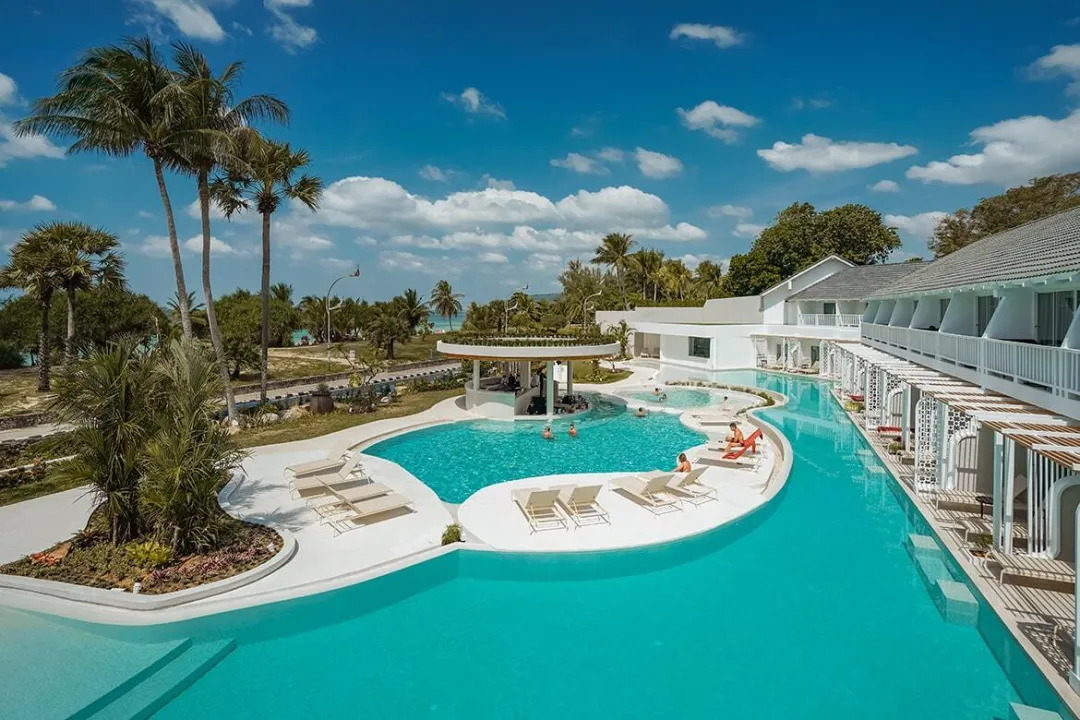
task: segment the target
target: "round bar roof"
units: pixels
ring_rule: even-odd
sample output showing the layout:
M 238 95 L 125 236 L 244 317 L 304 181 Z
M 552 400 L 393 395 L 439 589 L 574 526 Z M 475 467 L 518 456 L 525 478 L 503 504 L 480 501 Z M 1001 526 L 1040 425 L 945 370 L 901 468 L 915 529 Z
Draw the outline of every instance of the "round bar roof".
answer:
M 483 336 L 475 338 L 457 338 L 447 341 L 439 340 L 436 347 L 439 352 L 452 358 L 495 361 L 558 360 L 582 360 L 606 358 L 618 354 L 621 348 L 619 342 L 606 342 L 602 339 L 551 337 L 496 337 Z

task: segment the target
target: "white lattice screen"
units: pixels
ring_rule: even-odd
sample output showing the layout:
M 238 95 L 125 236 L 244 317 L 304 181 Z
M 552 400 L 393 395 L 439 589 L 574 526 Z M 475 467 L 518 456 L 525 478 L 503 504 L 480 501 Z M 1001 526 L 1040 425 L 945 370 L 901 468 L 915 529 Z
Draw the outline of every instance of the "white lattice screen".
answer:
M 915 410 L 915 426 L 916 431 L 915 440 L 915 477 L 917 482 L 921 484 L 936 484 L 937 457 L 938 453 L 937 442 L 938 438 L 937 427 L 937 400 L 925 394 L 918 399 Z
M 901 425 L 899 415 L 900 405 L 898 400 L 895 400 L 895 395 L 900 389 L 901 385 L 901 379 L 885 370 L 884 375 L 884 382 L 881 389 L 883 399 L 880 409 L 880 424 L 888 426 L 897 426 Z M 895 411 L 893 408 L 894 399 L 895 401 Z
M 871 366 L 866 369 L 866 389 L 864 401 L 864 417 L 865 427 L 869 430 L 875 429 L 878 423 L 880 412 L 880 394 L 879 385 L 881 372 L 878 368 Z
M 1050 524 L 1055 521 L 1050 514 L 1050 500 L 1054 483 L 1071 473 L 1070 469 L 1028 450 L 1028 475 L 1031 479 L 1030 488 L 1031 497 L 1027 498 L 1029 538 L 1029 553 L 1046 553 L 1050 548 Z M 1020 495 L 1016 501 L 1016 505 L 1022 504 L 1026 496 Z M 1014 519 L 1016 514 L 1014 509 Z

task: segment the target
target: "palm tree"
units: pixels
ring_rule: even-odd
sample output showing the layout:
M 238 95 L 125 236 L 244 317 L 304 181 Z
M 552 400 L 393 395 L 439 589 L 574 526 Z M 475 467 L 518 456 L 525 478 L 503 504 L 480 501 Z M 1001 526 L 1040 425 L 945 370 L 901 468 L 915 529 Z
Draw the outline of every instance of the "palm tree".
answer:
M 396 298 L 390 302 L 378 304 L 365 329 L 365 333 L 370 343 L 376 348 L 385 350 L 387 360 L 394 360 L 394 344 L 408 341 L 412 331 L 405 314 L 398 302 L 401 298 Z
M 23 236 L 11 250 L 9 264 L 0 268 L 0 288 L 18 288 L 36 300 L 40 316 L 38 339 L 38 392 L 50 391 L 50 309 L 54 293 L 63 286 L 66 263 L 61 247 L 50 233 L 45 231 L 46 226 L 39 226 Z
M 595 255 L 592 259 L 592 263 L 605 265 L 616 274 L 620 287 L 624 311 L 629 309 L 625 285 L 625 275 L 632 263 L 632 249 L 636 244 L 631 235 L 619 233 L 610 233 L 601 240 L 601 244 L 596 248 Z
M 64 439 L 64 452 L 76 457 L 59 465 L 54 471 L 58 477 L 71 482 L 71 486 L 90 486 L 109 525 L 111 542 L 116 545 L 126 542 L 140 533 L 141 527 L 139 488 L 145 447 L 154 430 L 154 382 L 150 355 L 139 350 L 137 339 L 128 338 L 112 343 L 103 351 L 91 353 L 87 359 L 66 365 L 57 377 L 57 397 L 50 407 L 58 421 L 75 427 Z
M 278 301 L 293 306 L 292 298 L 293 288 L 290 284 L 284 283 L 276 283 L 270 287 L 270 293 L 272 301 Z
M 126 39 L 122 45 L 92 48 L 79 63 L 61 74 L 59 91 L 55 95 L 35 101 L 30 116 L 14 124 L 17 136 L 43 134 L 73 139 L 67 153 L 98 152 L 117 157 L 126 157 L 140 151 L 152 162 L 164 210 L 178 296 L 186 298 L 187 292 L 172 206 L 164 178 L 164 169 L 176 169 L 178 165 L 177 145 L 192 133 L 182 125 L 181 93 L 171 72 L 148 37 Z M 188 308 L 182 303 L 179 308 L 184 336 L 192 337 L 192 327 Z
M 497 330 L 499 324 L 502 320 L 501 313 L 495 313 L 490 305 L 480 305 L 474 301 L 469 304 L 462 328 L 477 332 L 491 332 Z
M 67 327 L 65 347 L 65 356 L 67 363 L 75 359 L 75 317 L 76 293 L 94 286 L 120 288 L 124 286 L 123 270 L 126 263 L 116 250 L 120 242 L 115 235 L 102 229 L 95 229 L 84 223 L 55 222 L 38 226 L 35 231 L 43 234 L 56 244 L 63 259 L 61 271 L 61 286 L 65 292 L 67 303 Z
M 452 332 L 452 318 L 461 313 L 462 307 L 460 299 L 464 295 L 454 293 L 450 283 L 445 280 L 440 280 L 433 289 L 429 303 L 438 315 L 447 319 Z
M 428 306 L 421 295 L 414 289 L 409 288 L 393 300 L 397 305 L 402 318 L 409 330 L 410 337 L 421 324 L 427 321 L 429 314 Z
M 194 291 L 186 293 L 185 300 L 181 302 L 178 295 L 174 294 L 166 303 L 170 323 L 174 326 L 181 322 L 182 312 L 181 304 L 185 305 L 190 318 L 194 337 L 205 337 L 206 324 L 205 309 L 203 305 L 197 302 Z
M 664 260 L 664 252 L 653 249 L 645 248 L 634 253 L 634 260 L 641 275 L 643 284 L 642 291 L 643 297 L 647 299 L 646 284 L 651 284 L 653 289 L 652 298 L 653 302 L 657 301 L 658 287 L 661 280 L 660 275 Z
M 237 162 L 225 177 L 216 179 L 212 187 L 212 194 L 228 219 L 253 205 L 262 218 L 262 265 L 261 294 L 262 308 L 260 382 L 260 398 L 265 402 L 268 376 L 268 353 L 270 330 L 270 256 L 271 216 L 285 200 L 297 200 L 313 211 L 317 209 L 323 190 L 323 181 L 317 177 L 304 174 L 294 178 L 295 174 L 309 163 L 309 156 L 304 150 L 294 150 L 286 143 L 279 143 L 267 140 L 253 132 L 243 132 L 237 140 Z
M 685 292 L 692 282 L 693 276 L 691 272 L 681 260 L 665 260 L 662 274 L 664 282 L 672 294 L 677 294 L 680 300 L 684 299 Z
M 174 60 L 182 93 L 183 126 L 186 131 L 177 150 L 181 160 L 181 169 L 196 176 L 202 231 L 202 280 L 211 340 L 222 375 L 230 422 L 237 419 L 235 401 L 228 375 L 227 362 L 214 308 L 210 271 L 211 251 L 210 206 L 211 199 L 209 176 L 216 167 L 232 165 L 236 158 L 236 135 L 257 120 L 287 122 L 289 110 L 283 102 L 269 95 L 259 95 L 237 101 L 234 93 L 241 76 L 243 64 L 239 62 L 230 63 L 216 78 L 205 57 L 191 45 L 177 42 L 174 46 Z M 268 215 L 264 215 L 264 253 L 261 399 L 266 400 L 266 348 L 268 344 L 269 316 L 268 220 Z
M 711 261 L 703 259 L 697 267 L 695 283 L 698 289 L 706 300 L 720 295 L 722 286 L 723 274 L 723 270 L 722 266 Z

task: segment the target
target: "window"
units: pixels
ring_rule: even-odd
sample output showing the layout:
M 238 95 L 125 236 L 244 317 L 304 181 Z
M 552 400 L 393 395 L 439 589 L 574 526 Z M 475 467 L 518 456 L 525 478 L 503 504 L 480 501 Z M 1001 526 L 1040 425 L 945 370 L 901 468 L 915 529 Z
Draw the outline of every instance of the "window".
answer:
M 1036 339 L 1040 345 L 1060 346 L 1064 340 L 1070 326 L 1076 306 L 1075 291 L 1070 290 L 1051 293 L 1043 293 L 1037 294 L 1036 311 Z
M 996 308 L 1000 300 L 995 296 L 977 296 L 976 336 L 982 336 L 985 332 Z
M 837 307 L 835 302 L 823 302 L 823 315 L 835 315 Z
M 939 318 L 938 327 L 940 327 L 944 319 L 946 313 L 948 309 L 950 302 L 950 298 L 944 297 L 939 299 Z
M 708 359 L 711 355 L 711 341 L 709 338 L 689 337 L 689 356 Z

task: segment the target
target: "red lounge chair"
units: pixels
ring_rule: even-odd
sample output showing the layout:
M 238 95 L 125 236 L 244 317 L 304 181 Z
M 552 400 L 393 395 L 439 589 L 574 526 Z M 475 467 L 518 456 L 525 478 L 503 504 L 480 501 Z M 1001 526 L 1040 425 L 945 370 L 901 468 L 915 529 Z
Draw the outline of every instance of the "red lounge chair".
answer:
M 733 460 L 738 459 L 749 450 L 756 453 L 756 441 L 763 436 L 760 429 L 756 429 L 750 436 L 746 438 L 745 442 L 739 449 L 727 452 L 723 457 L 724 460 Z
M 878 433 L 900 433 L 902 429 L 898 426 L 878 426 L 876 429 Z
M 864 402 L 864 395 L 860 394 L 850 394 L 849 399 L 856 402 Z

